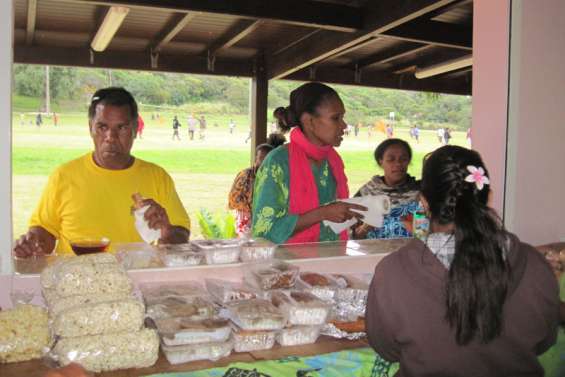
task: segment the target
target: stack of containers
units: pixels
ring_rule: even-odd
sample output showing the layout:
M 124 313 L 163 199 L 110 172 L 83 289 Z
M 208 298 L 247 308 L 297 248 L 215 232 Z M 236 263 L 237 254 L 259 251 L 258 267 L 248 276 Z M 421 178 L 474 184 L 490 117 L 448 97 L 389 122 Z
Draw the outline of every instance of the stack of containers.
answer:
M 183 282 L 181 283 L 173 283 L 145 285 L 140 286 L 147 308 L 147 316 L 153 320 L 161 338 L 162 349 L 168 361 L 172 364 L 177 364 L 206 359 L 214 361 L 227 356 L 232 352 L 233 342 L 230 337 L 231 327 L 228 320 L 218 316 L 217 308 L 212 302 L 201 285 L 195 282 Z
M 325 324 L 328 318 L 331 306 L 330 304 L 321 300 L 312 294 L 307 292 L 295 291 L 286 292 L 280 291 L 272 292 L 271 299 L 272 303 L 286 316 L 288 322 L 288 326 L 280 330 L 277 336 L 277 342 L 283 346 L 289 346 L 315 343 L 320 333 L 323 324 Z
M 148 367 L 154 364 L 158 357 L 158 337 L 154 330 L 143 328 L 144 308 L 143 304 L 132 296 L 132 283 L 113 255 L 102 253 L 61 259 L 45 269 L 41 275 L 41 282 L 43 294 L 48 306 L 50 334 L 55 343 L 51 353 L 63 366 L 75 361 L 94 373 L 119 369 Z

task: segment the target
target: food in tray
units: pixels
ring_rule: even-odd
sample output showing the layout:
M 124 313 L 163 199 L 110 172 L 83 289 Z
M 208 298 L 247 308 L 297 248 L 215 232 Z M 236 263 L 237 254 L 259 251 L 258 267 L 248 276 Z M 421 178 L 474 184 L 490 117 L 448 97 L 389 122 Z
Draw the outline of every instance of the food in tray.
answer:
M 266 260 L 270 260 L 274 258 L 275 250 L 277 246 L 276 244 L 268 240 L 258 238 L 248 240 L 241 243 L 241 250 L 240 259 L 244 262 L 259 261 Z
M 329 322 L 331 323 L 337 328 L 341 330 L 346 332 L 351 333 L 365 332 L 365 320 L 363 317 L 359 317 L 356 321 L 345 322 L 339 321 L 333 321 Z
M 193 320 L 185 318 L 168 318 L 155 320 L 155 324 L 164 344 L 170 346 L 190 344 L 214 342 L 226 342 L 231 332 L 231 327 L 228 320 L 223 318 L 215 317 L 202 320 Z
M 321 330 L 321 326 L 293 326 L 291 327 L 285 328 L 279 331 L 276 337 L 277 342 L 282 346 L 292 346 L 297 345 L 310 344 L 315 343 L 319 336 Z
M 145 312 L 143 304 L 137 300 L 131 298 L 122 300 L 101 302 L 72 307 L 62 311 L 57 315 L 52 318 L 51 329 L 52 333 L 57 336 L 68 337 L 72 337 L 103 334 L 105 333 L 126 332 L 135 332 L 142 328 Z
M 164 344 L 162 346 L 162 350 L 170 364 L 177 364 L 200 360 L 208 360 L 215 361 L 221 358 L 229 356 L 233 348 L 233 341 L 227 340 L 228 341 L 215 342 L 211 342 L 196 344 L 171 346 Z
M 131 333 L 116 333 L 103 335 L 63 338 L 59 339 L 51 351 L 54 358 L 64 365 L 74 362 L 80 364 L 91 372 L 100 372 L 121 369 L 149 367 L 155 363 L 158 357 L 159 345 L 159 339 L 155 330 L 146 329 Z
M 12 309 L 0 311 L 0 363 L 6 363 L 24 361 L 39 358 L 43 355 L 44 348 L 48 346 L 49 340 L 47 311 L 37 306 L 24 304 L 26 305 L 18 305 Z
M 320 325 L 326 322 L 330 311 L 330 305 L 307 292 L 292 291 L 288 294 L 280 291 L 274 291 L 271 295 L 271 302 L 284 313 L 287 319 L 289 324 L 296 325 Z
M 323 275 L 313 272 L 304 272 L 300 273 L 300 279 L 308 284 L 312 286 L 329 286 L 330 282 L 328 278 Z
M 141 249 L 139 250 L 121 251 L 117 254 L 123 267 L 127 270 L 137 269 L 154 268 L 160 268 L 164 266 L 156 251 L 152 249 Z
M 283 328 L 286 322 L 286 319 L 282 313 L 274 306 L 269 301 L 260 299 L 251 299 L 253 300 L 236 301 L 227 305 L 230 315 L 230 319 L 241 328 L 245 330 L 277 330 Z
M 293 288 L 299 271 L 299 268 L 293 265 L 278 261 L 267 265 L 253 267 L 251 273 L 260 289 L 266 290 L 277 289 L 286 289 Z
M 178 317 L 183 317 L 196 320 L 209 318 L 214 316 L 217 312 L 216 308 L 209 300 L 204 297 L 189 297 L 167 296 L 160 299 L 155 298 L 151 303 L 152 304 L 147 303 L 147 316 L 155 320 L 163 318 Z
M 185 251 L 181 252 L 163 252 L 159 254 L 162 262 L 165 266 L 172 267 L 200 265 L 204 259 L 204 255 L 202 253 L 191 251 Z
M 241 240 L 237 239 L 218 239 L 216 240 L 196 240 L 191 242 L 191 244 L 194 248 L 202 251 L 215 249 L 226 248 L 239 248 Z
M 239 352 L 249 352 L 269 349 L 273 347 L 276 339 L 276 331 L 270 331 L 243 330 L 237 326 L 233 326 L 234 351 Z
M 219 264 L 238 263 L 241 249 L 240 246 L 240 240 L 236 239 L 228 239 L 226 240 L 220 239 L 218 240 L 196 240 L 191 242 L 191 244 L 195 250 L 203 252 L 206 258 L 206 264 Z
M 214 298 L 217 301 L 221 304 L 225 304 L 234 301 L 258 298 L 258 293 L 254 290 L 245 286 L 241 283 L 221 280 L 217 279 L 206 279 L 205 282 L 207 290 Z
M 331 275 L 337 282 L 340 287 L 337 290 L 335 296 L 335 300 L 339 302 L 346 302 L 352 305 L 356 305 L 362 307 L 361 310 L 365 308 L 368 293 L 369 285 L 361 276 L 359 277 L 352 275 Z
M 144 283 L 139 286 L 147 305 L 152 304 L 154 300 L 160 301 L 163 297 L 170 296 L 193 297 L 206 295 L 206 291 L 200 283 L 195 281 L 184 281 L 180 282 L 158 282 Z

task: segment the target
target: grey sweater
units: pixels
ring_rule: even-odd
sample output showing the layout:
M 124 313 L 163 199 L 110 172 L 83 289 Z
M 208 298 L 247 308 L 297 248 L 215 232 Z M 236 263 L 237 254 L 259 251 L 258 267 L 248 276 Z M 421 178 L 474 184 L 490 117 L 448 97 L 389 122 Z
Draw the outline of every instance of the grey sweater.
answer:
M 512 271 L 512 278 L 504 307 L 502 335 L 485 345 L 475 340 L 463 347 L 456 344 L 454 332 L 445 320 L 444 288 L 448 271 L 421 241 L 414 240 L 396 252 L 386 257 L 378 264 L 370 287 L 366 315 L 367 332 L 370 344 L 381 356 L 390 361 L 400 361 L 400 369 L 396 377 L 442 377 L 473 376 L 488 377 L 543 376 L 543 370 L 536 357 L 556 342 L 559 313 L 559 295 L 557 282 L 548 264 L 534 248 L 521 242 L 512 235 L 508 258 Z

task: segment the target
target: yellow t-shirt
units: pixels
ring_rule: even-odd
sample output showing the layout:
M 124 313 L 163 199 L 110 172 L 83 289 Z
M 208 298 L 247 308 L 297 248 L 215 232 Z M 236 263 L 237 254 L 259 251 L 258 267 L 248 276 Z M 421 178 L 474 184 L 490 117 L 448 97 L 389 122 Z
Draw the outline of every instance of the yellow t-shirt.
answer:
M 132 203 L 131 194 L 138 192 L 145 198 L 152 198 L 165 209 L 172 225 L 180 226 L 190 229 L 190 219 L 179 198 L 172 180 L 165 170 L 154 164 L 136 158 L 132 166 L 123 170 L 110 170 L 96 166 L 91 152 L 59 167 L 50 177 L 37 207 L 30 221 L 30 226 L 41 226 L 58 239 L 56 251 L 60 253 L 72 253 L 69 240 L 84 237 L 108 237 L 112 244 L 126 242 L 143 242 L 134 226 L 134 218 L 130 210 Z

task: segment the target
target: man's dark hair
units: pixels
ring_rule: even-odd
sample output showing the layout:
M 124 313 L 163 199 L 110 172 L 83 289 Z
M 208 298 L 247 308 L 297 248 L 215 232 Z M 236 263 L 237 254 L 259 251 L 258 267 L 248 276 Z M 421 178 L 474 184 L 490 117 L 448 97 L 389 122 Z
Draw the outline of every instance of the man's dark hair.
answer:
M 89 120 L 91 120 L 95 117 L 96 109 L 96 105 L 101 104 L 121 107 L 122 106 L 127 106 L 129 107 L 131 119 L 134 123 L 137 129 L 138 109 L 137 104 L 133 96 L 125 89 L 121 87 L 110 87 L 106 88 L 100 89 L 94 93 L 88 111 Z

